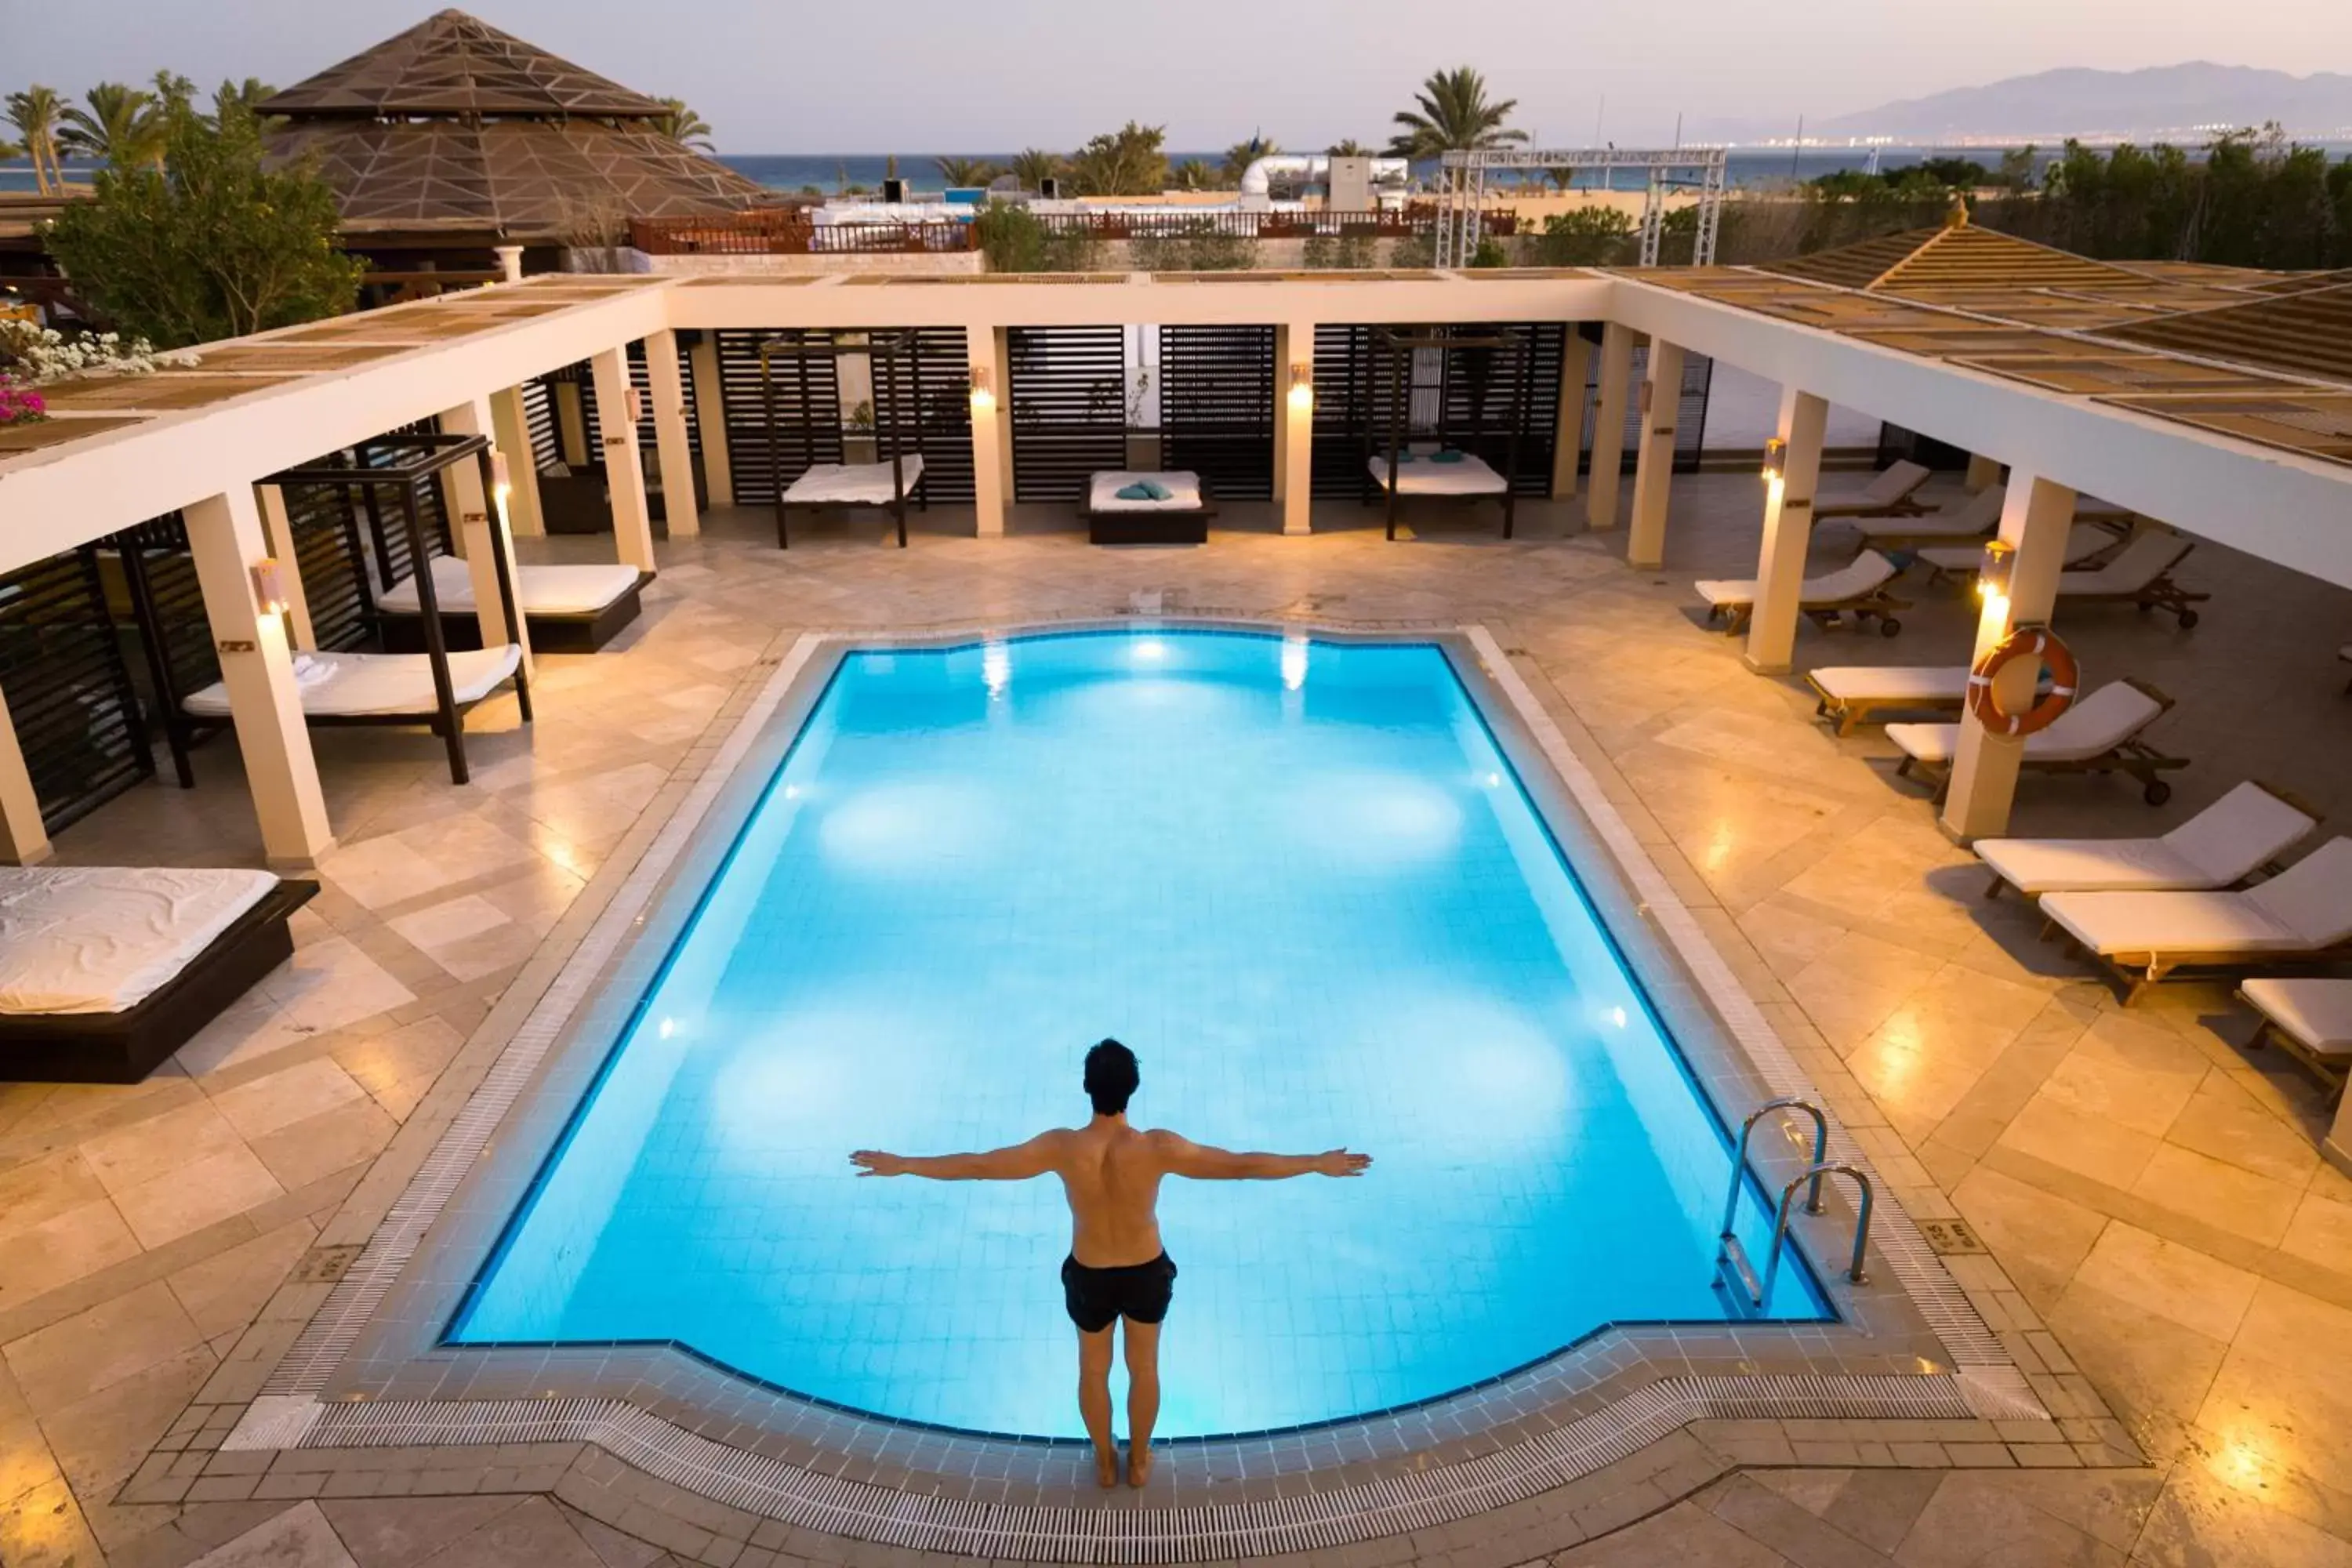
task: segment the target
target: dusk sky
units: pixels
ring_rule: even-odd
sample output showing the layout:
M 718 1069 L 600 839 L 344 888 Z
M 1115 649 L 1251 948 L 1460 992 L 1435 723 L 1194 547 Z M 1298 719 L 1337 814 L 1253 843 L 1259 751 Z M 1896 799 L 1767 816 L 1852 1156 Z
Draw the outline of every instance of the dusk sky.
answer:
M 1953 6 L 1826 0 L 1774 7 L 1742 0 L 1676 0 L 1673 5 L 1569 5 L 1555 0 L 1462 0 L 1444 5 L 1386 0 L 1188 0 L 1181 5 L 1097 0 L 897 0 L 897 4 L 807 5 L 626 0 L 486 0 L 472 8 L 486 20 L 641 90 L 686 97 L 714 125 L 721 152 L 1004 151 L 1031 143 L 1062 149 L 1131 117 L 1167 126 L 1171 147 L 1220 147 L 1259 129 L 1286 146 L 1319 147 L 1344 136 L 1376 142 L 1421 77 L 1465 61 L 1484 69 L 1496 94 L 1521 100 L 1516 121 L 1554 144 L 1586 142 L 1606 96 L 1602 136 L 1622 142 L 1664 139 L 1684 112 L 1689 134 L 1785 132 L 1801 111 L 1817 121 L 1881 102 L 2061 66 L 2126 68 L 2202 59 L 2305 72 L 2352 69 L 2352 5 L 2259 0 L 2214 6 L 2183 0 L 1977 0 Z M 251 75 L 285 86 L 427 16 L 424 0 L 408 8 L 337 0 L 78 0 L 63 12 L 30 0 L 0 0 L 0 90 L 43 80 L 75 97 L 99 79 L 142 80 L 166 66 L 203 84 Z

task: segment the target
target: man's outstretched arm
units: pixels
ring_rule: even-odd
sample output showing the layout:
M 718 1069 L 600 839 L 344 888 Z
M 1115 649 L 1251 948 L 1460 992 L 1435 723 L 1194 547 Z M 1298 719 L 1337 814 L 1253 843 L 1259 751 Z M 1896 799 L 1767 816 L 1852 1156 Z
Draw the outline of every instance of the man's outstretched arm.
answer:
M 1371 1163 L 1371 1156 L 1339 1149 L 1315 1154 L 1286 1154 L 1232 1151 L 1195 1143 L 1176 1134 L 1161 1131 L 1151 1134 L 1160 1150 L 1165 1167 L 1170 1173 L 1193 1179 L 1218 1180 L 1273 1180 L 1315 1173 L 1341 1178 L 1358 1176 Z
M 1062 1134 L 1049 1131 L 1019 1144 L 983 1152 L 908 1157 L 877 1151 L 856 1151 L 849 1157 L 859 1169 L 859 1176 L 891 1176 L 908 1174 L 938 1180 L 1024 1180 L 1050 1173 Z

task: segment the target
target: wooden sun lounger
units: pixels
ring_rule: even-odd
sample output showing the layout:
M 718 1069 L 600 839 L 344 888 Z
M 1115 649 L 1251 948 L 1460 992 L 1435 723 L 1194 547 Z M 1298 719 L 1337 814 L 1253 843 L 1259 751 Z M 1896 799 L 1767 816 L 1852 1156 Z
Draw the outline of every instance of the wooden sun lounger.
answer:
M 1895 596 L 1888 590 L 1897 573 L 1894 563 L 1876 552 L 1866 549 L 1843 568 L 1804 581 L 1800 589 L 1801 613 L 1824 627 L 1834 625 L 1840 616 L 1851 616 L 1858 627 L 1877 619 L 1881 635 L 1892 638 L 1902 629 L 1895 612 L 1909 608 L 1911 602 Z M 1707 602 L 1706 625 L 1724 622 L 1727 635 L 1736 636 L 1745 631 L 1752 617 L 1757 584 L 1753 580 L 1700 580 L 1693 585 Z
M 1878 473 L 1860 490 L 1821 492 L 1815 495 L 1812 511 L 1815 521 L 1832 518 L 1921 516 L 1928 510 L 1916 498 L 1916 492 L 1932 476 L 1930 469 L 1905 459 Z
M 2128 602 L 2143 612 L 2159 607 L 2174 615 L 2182 630 L 2193 628 L 2200 617 L 2192 605 L 2210 599 L 2210 594 L 2189 590 L 2173 580 L 2172 572 L 2194 549 L 2196 542 L 2164 530 L 2153 530 L 2135 537 L 2105 564 L 2095 570 L 2063 572 L 2056 593 L 2059 605 Z
M 2352 1070 L 2352 979 L 2320 977 L 2265 977 L 2243 981 L 2236 994 L 2260 1016 L 2262 1022 L 2249 1046 L 2257 1049 L 2267 1041 L 2277 1045 L 2329 1089 L 2331 1101 L 2341 1099 Z
M 1816 717 L 1833 721 L 1837 735 L 1846 736 L 1858 725 L 1884 721 L 1883 714 L 1956 714 L 1964 708 L 1969 671 L 1968 667 L 1822 667 L 1806 671 L 1805 679 L 1817 696 Z
M 2171 785 L 2159 774 L 2189 766 L 2189 760 L 2162 752 L 2138 739 L 2140 732 L 2175 705 L 2174 700 L 2149 683 L 2127 677 L 2084 698 L 2049 729 L 2028 739 L 2020 771 L 2042 774 L 2124 773 L 2142 783 L 2144 798 L 2150 805 L 2161 805 L 2171 797 Z M 2114 743 L 2088 755 L 2047 754 L 2065 749 L 2068 719 L 2098 711 L 2092 707 L 2116 687 L 2128 687 L 2154 705 Z M 1958 731 L 1957 725 L 1890 725 L 1888 734 L 1906 753 L 1895 771 L 1899 777 L 1916 778 L 1932 784 L 1932 799 L 1941 801 L 1949 788 L 1952 757 L 1958 755 L 1955 742 L 1948 756 L 1925 756 L 1913 749 L 1913 742 L 1928 740 L 1924 731 Z

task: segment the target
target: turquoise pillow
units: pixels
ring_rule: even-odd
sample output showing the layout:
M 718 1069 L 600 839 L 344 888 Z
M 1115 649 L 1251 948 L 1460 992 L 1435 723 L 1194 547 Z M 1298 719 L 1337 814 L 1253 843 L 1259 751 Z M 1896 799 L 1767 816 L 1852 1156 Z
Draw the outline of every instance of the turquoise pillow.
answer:
M 1417 454 L 1408 450 L 1398 453 L 1396 459 L 1400 465 L 1414 462 L 1417 458 Z
M 1465 459 L 1465 454 L 1459 450 L 1446 449 L 1431 454 L 1430 461 L 1442 464 L 1459 464 Z
M 1174 491 L 1154 480 L 1145 479 L 1139 482 L 1139 486 L 1147 494 L 1150 499 L 1155 500 L 1165 500 L 1172 499 Z
M 1135 482 L 1123 487 L 1115 492 L 1117 500 L 1137 501 L 1167 499 L 1165 490 L 1155 492 L 1156 488 L 1147 482 Z

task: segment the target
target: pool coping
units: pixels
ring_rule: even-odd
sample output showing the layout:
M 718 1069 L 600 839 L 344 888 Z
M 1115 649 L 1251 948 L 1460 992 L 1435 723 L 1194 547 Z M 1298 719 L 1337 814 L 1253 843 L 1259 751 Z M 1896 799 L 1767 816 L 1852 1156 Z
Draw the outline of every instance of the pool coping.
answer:
M 1868 1286 L 1822 1278 L 1839 1322 L 1640 1325 L 1609 1329 L 1529 1368 L 1412 1408 L 1271 1436 L 1179 1440 L 1160 1467 L 1178 1505 L 1099 1500 L 1080 1446 L 953 1433 L 835 1409 L 766 1389 L 678 1351 L 657 1347 L 419 1347 L 378 1319 L 405 1284 L 460 1193 L 494 1164 L 526 1185 L 539 1164 L 520 1127 L 567 1121 L 588 1041 L 631 959 L 667 949 L 645 925 L 693 860 L 705 821 L 747 792 L 744 763 L 781 726 L 787 744 L 843 653 L 853 647 L 944 646 L 1036 633 L 1200 629 L 1440 646 L 1717 1110 L 1811 1090 L 1801 1067 L 1493 636 L 1481 626 L 1274 620 L 1202 615 L 1071 619 L 891 633 L 810 631 L 796 638 L 671 811 L 390 1211 L 222 1444 L 222 1457 L 383 1472 L 527 1445 L 591 1444 L 656 1479 L 754 1519 L 899 1546 L 1053 1561 L 1188 1561 L 1343 1544 L 1465 1518 L 1576 1481 L 1699 1420 L 1869 1422 L 1928 1441 L 2060 1442 L 2053 1420 L 2007 1350 L 1882 1181 Z M 1752 1161 L 1774 1185 L 1802 1166 L 1790 1139 L 1761 1137 Z M 1832 1158 L 1871 1171 L 1867 1156 L 1832 1113 Z

